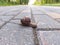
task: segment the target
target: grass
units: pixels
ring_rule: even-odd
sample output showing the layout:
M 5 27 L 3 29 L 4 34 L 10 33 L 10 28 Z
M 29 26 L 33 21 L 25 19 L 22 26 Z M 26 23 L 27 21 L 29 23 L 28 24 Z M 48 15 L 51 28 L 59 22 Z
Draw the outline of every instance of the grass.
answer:
M 35 5 L 41 6 L 39 5 L 48 6 L 60 6 L 60 3 L 58 3 L 46 4 L 39 2 L 36 1 L 34 4 Z
M 43 4 L 46 6 L 60 6 L 60 3 L 56 3 L 54 4 Z
M 0 0 L 0 6 L 7 6 L 18 5 L 28 5 L 26 3 L 22 4 L 24 3 L 20 4 L 20 1 L 19 3 L 17 2 L 11 2 L 13 1 L 9 2 L 2 0 Z
M 7 6 L 16 5 L 20 5 L 14 2 L 8 2 L 10 3 L 6 2 L 0 2 L 0 6 Z
M 41 6 L 39 5 L 48 6 L 60 6 L 60 3 L 49 4 L 45 4 L 37 3 L 34 5 L 38 5 Z
M 34 4 L 35 5 L 41 5 L 41 2 L 36 1 Z

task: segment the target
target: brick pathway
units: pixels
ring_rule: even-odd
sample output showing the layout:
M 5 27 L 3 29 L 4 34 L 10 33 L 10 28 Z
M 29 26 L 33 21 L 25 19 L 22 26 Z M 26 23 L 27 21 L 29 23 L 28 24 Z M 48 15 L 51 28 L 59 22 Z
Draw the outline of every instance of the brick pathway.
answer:
M 8 6 L 4 7 L 0 7 L 0 45 L 35 45 L 34 36 L 33 32 L 33 28 L 29 27 L 25 27 L 20 25 L 20 19 L 25 16 L 29 16 L 32 20 L 32 21 L 36 22 L 38 26 L 36 30 L 37 36 L 39 43 L 39 45 L 59 45 L 60 43 L 60 38 L 59 40 L 60 36 L 60 30 L 59 32 L 60 28 L 60 18 L 59 13 L 60 15 L 59 11 L 53 11 L 56 10 L 60 10 L 60 8 L 53 8 L 41 6 L 33 6 L 32 5 L 31 10 L 29 6 L 24 6 L 20 5 L 22 6 L 9 6 L 11 7 Z M 32 10 L 32 14 L 31 12 Z

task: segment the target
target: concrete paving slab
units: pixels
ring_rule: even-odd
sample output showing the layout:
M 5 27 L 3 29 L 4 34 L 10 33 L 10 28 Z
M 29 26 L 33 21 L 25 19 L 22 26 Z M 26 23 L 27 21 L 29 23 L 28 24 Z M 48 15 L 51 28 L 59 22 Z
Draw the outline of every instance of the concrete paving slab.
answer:
M 0 16 L 0 20 L 5 21 L 9 21 L 13 16 Z
M 3 16 L 12 16 L 19 15 L 17 14 L 21 12 L 19 11 L 13 11 L 15 12 L 12 11 L 7 13 Z
M 4 7 L 4 9 L 3 8 L 0 8 L 1 10 L 0 10 L 0 20 L 2 20 L 2 21 L 0 21 L 0 24 L 2 27 L 1 27 L 1 29 L 0 29 L 0 45 L 36 45 L 34 44 L 34 35 L 33 35 L 33 29 L 31 27 L 24 27 L 24 26 L 19 25 L 20 24 L 20 19 L 23 18 L 24 16 L 29 16 L 31 18 L 31 10 L 30 10 L 30 7 L 27 6 L 11 6 L 9 7 L 8 5 L 7 7 Z M 50 9 L 50 8 L 45 8 L 40 6 L 34 6 L 34 7 L 31 7 L 32 9 L 33 16 L 38 26 L 38 28 L 47 28 L 48 29 L 48 28 L 60 28 L 60 23 L 55 20 L 54 19 L 57 19 L 58 17 L 60 17 L 59 15 L 58 16 L 56 15 L 56 17 L 55 17 L 55 12 L 53 16 L 51 15 L 51 16 L 49 16 L 47 14 L 45 14 L 45 12 L 43 12 L 44 9 L 47 9 L 47 10 L 45 10 L 46 12 L 51 12 L 48 9 Z M 39 42 L 40 45 L 59 45 L 60 43 L 59 37 L 60 37 L 60 31 L 57 31 L 57 30 L 56 31 L 49 30 L 48 32 L 46 29 L 44 32 L 43 30 L 39 30 L 39 31 L 37 31 Z M 4 24 L 4 21 L 9 21 L 9 22 L 6 23 L 4 26 L 2 26 Z M 10 18 L 15 17 L 13 19 Z M 18 14 L 19 11 L 20 13 Z M 53 17 L 52 19 L 51 17 Z M 43 10 L 40 10 L 43 9 Z M 10 10 L 8 11 L 8 10 Z M 53 18 L 55 18 L 53 19 Z M 11 19 L 11 20 L 10 20 Z M 10 20 L 10 21 L 9 20 Z
M 48 12 L 52 12 L 60 14 L 60 6 L 59 8 L 53 7 L 54 8 L 50 7 L 46 8 L 48 7 L 46 7 L 42 8 L 46 11 L 47 9 Z
M 42 41 L 42 44 L 45 45 L 59 45 L 60 43 L 60 31 L 37 31 L 39 41 Z
M 60 23 L 59 23 L 51 18 L 47 15 L 34 15 L 35 20 L 38 26 L 38 28 L 60 28 Z
M 47 12 L 48 15 L 55 19 L 58 18 L 60 18 L 60 14 L 52 12 Z
M 54 19 L 60 23 L 60 18 L 59 18 Z
M 14 19 L 20 19 L 26 16 L 30 17 L 31 18 L 30 10 L 24 10 L 21 14 L 17 15 Z
M 13 11 L 14 13 L 14 11 L 19 12 L 20 12 L 28 7 L 24 6 L 4 6 L 6 7 L 1 7 L 0 10 L 1 8 L 0 13 L 0 15 L 8 15 Z M 19 10 L 20 11 L 18 11 L 18 10 Z M 17 13 L 15 13 L 15 14 L 16 14 Z
M 28 27 L 23 27 L 23 26 L 11 23 L 7 23 L 6 25 L 1 28 L 3 29 L 0 29 L 0 39 L 1 37 L 0 41 L 0 45 L 5 45 L 3 44 L 8 45 L 34 45 L 33 35 L 32 28 L 30 27 L 26 28 Z
M 45 13 L 39 10 L 32 10 L 32 14 L 35 15 L 47 15 Z
M 4 22 L 0 20 L 0 28 L 4 23 L 6 22 Z
M 11 20 L 10 23 L 21 24 L 20 19 L 18 20 Z

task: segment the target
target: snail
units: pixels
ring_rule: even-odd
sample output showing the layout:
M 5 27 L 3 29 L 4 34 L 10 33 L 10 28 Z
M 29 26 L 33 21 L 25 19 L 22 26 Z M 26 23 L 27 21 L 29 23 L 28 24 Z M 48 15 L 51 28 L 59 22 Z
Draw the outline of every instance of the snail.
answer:
M 22 18 L 21 20 L 21 24 L 24 26 L 29 26 L 33 28 L 36 28 L 37 26 L 37 24 L 33 23 L 32 23 L 30 18 L 26 16 L 27 17 Z

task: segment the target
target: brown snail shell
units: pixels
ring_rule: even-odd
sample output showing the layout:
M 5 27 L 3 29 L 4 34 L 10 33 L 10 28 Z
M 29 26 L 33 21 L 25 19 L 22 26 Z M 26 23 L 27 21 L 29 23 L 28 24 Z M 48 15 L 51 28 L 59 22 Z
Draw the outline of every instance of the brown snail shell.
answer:
M 21 20 L 22 25 L 27 26 L 29 26 L 31 21 L 32 20 L 28 17 L 25 17 L 22 19 Z

